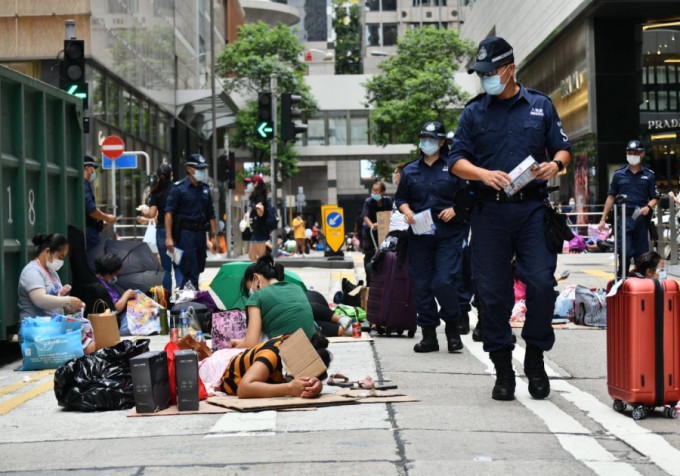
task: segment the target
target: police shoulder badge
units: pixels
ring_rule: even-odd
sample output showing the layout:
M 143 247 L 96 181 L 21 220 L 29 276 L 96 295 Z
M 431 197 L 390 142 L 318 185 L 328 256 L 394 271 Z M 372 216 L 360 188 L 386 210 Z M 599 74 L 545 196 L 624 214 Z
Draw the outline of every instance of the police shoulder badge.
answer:
M 479 48 L 479 49 L 477 57 L 477 60 L 484 60 L 487 56 L 487 52 L 485 47 L 483 46 Z

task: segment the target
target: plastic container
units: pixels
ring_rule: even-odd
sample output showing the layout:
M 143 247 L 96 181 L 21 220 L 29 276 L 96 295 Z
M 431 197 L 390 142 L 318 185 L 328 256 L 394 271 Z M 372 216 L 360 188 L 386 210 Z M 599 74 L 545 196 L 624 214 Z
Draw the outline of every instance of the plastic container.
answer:
M 160 334 L 163 335 L 167 335 L 170 333 L 169 332 L 167 309 L 162 307 L 160 308 L 159 309 L 159 317 L 161 328 Z
M 204 341 L 204 339 L 202 331 L 197 331 L 196 335 L 195 335 L 194 339 L 196 342 L 200 342 Z
M 181 338 L 189 334 L 189 317 L 185 309 L 182 309 L 180 313 L 179 324 L 179 337 Z

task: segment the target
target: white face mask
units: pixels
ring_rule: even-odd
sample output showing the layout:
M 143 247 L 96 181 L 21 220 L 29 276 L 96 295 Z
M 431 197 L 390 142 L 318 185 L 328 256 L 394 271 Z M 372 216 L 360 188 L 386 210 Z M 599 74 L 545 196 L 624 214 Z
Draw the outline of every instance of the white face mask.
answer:
M 206 173 L 204 170 L 196 170 L 194 173 L 194 179 L 199 182 L 205 182 L 207 174 Z
M 250 291 L 250 295 L 253 295 L 257 290 L 261 289 L 259 279 L 257 284 L 256 286 L 255 279 L 254 277 L 253 280 L 251 282 Z
M 626 156 L 629 164 L 634 166 L 640 163 L 640 156 L 636 155 L 630 155 L 630 154 Z
M 569 204 L 569 206 L 573 207 L 574 205 L 575 207 L 575 203 L 574 201 L 570 201 Z
M 97 173 L 95 170 L 91 175 L 89 179 L 89 182 L 94 182 L 97 177 Z
M 46 266 L 51 270 L 56 272 L 60 270 L 64 263 L 64 260 L 53 258 L 53 261 L 47 261 Z

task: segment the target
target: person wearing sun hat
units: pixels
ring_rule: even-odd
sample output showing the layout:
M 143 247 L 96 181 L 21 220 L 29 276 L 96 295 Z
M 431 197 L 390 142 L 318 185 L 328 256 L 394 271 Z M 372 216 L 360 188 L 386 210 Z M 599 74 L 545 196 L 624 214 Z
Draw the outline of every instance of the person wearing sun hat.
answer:
M 91 250 L 101 242 L 100 232 L 108 225 L 116 222 L 116 216 L 102 212 L 97 206 L 92 185 L 97 176 L 96 168 L 99 167 L 92 156 L 85 155 L 83 164 L 84 168 L 84 187 L 86 220 L 86 251 Z
M 468 102 L 461 115 L 449 156 L 450 172 L 471 182 L 477 202 L 471 213 L 473 275 L 480 309 L 484 317 L 482 323 L 484 350 L 489 353 L 496 369 L 496 380 L 491 397 L 497 400 L 514 400 L 515 376 L 512 364 L 513 342 L 509 319 L 513 302 L 510 298 L 513 282 L 510 262 L 516 255 L 518 272 L 527 286 L 527 310 L 522 335 L 526 343 L 524 370 L 529 382 L 529 392 L 533 398 L 544 399 L 550 394 L 550 386 L 543 362 L 543 353 L 553 347 L 555 336 L 551 324 L 555 301 L 555 287 L 556 250 L 549 248 L 545 235 L 546 185 L 571 162 L 571 146 L 556 110 L 549 97 L 515 81 L 514 49 L 504 38 L 493 36 L 480 41 L 475 62 L 467 71 L 478 75 L 484 92 Z M 511 182 L 509 173 L 530 156 L 538 163 L 533 179 L 519 191 L 509 196 L 504 191 Z

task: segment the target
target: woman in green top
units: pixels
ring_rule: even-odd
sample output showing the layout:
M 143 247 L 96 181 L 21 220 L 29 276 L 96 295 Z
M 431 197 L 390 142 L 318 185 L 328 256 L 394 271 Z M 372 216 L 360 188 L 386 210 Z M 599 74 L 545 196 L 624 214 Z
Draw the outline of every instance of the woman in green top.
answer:
M 242 339 L 233 339 L 229 342 L 231 347 L 242 348 L 249 348 L 254 346 L 259 342 L 262 333 L 271 338 L 286 334 L 291 334 L 301 328 L 310 339 L 316 331 L 312 310 L 306 295 L 298 285 L 284 281 L 284 271 L 282 265 L 274 262 L 270 256 L 262 256 L 246 270 L 241 286 L 244 294 L 251 294 L 246 304 L 247 320 L 246 336 Z

